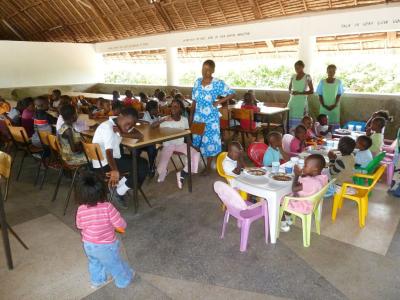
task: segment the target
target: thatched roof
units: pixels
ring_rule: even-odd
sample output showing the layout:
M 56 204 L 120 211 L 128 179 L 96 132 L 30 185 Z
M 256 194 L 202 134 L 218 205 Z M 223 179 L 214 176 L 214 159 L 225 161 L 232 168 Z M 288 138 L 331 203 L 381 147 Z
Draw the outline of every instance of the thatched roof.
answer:
M 317 11 L 346 8 L 400 1 L 398 0 L 238 0 L 0 0 L 0 39 L 15 40 L 65 42 L 100 42 L 150 34 L 182 30 L 189 30 L 221 25 L 242 23 L 255 20 L 298 14 L 311 11 Z

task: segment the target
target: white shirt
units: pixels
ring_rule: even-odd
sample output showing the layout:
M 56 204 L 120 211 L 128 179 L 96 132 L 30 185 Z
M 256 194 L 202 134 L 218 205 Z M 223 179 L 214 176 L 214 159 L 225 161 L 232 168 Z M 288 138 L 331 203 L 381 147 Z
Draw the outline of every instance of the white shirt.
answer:
M 113 128 L 115 125 L 113 119 L 117 117 L 110 117 L 109 120 L 105 121 L 98 126 L 93 137 L 92 143 L 96 143 L 100 146 L 104 160 L 101 163 L 103 167 L 108 165 L 106 154 L 106 150 L 111 149 L 113 150 L 113 157 L 117 159 L 121 158 L 120 149 L 120 145 L 122 138 L 118 133 L 114 132 Z M 94 168 L 100 168 L 100 164 L 98 160 L 93 160 L 92 163 Z
M 233 173 L 233 170 L 236 169 L 237 165 L 237 161 L 233 160 L 227 155 L 224 160 L 223 159 L 222 166 L 224 171 L 227 176 L 235 177 L 239 176 L 237 174 Z
M 153 119 L 148 111 L 145 111 L 142 119 L 140 120 L 148 122 L 150 124 L 151 124 L 159 120 L 161 118 L 157 117 L 153 117 Z
M 86 123 L 85 120 L 79 119 L 79 116 L 77 122 L 73 123 L 73 127 L 77 132 L 81 132 L 89 129 L 89 128 Z M 61 127 L 64 123 L 64 121 L 62 116 L 61 113 L 58 117 L 56 125 L 56 132 L 58 133 Z
M 184 130 L 185 129 L 189 129 L 189 125 L 188 120 L 186 117 L 182 116 L 181 117 L 179 121 L 173 121 L 175 120 L 169 121 L 165 121 L 160 124 L 160 128 L 175 128 Z M 164 142 L 163 144 L 164 146 L 173 145 L 180 145 L 184 143 L 184 138 L 180 138 L 173 140 Z

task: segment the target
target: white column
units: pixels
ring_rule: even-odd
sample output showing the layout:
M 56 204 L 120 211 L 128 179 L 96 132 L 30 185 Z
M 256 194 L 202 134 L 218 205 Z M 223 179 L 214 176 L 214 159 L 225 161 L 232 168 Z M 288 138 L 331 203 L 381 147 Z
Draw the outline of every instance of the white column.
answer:
M 302 60 L 305 64 L 305 72 L 309 74 L 311 74 L 313 70 L 312 67 L 313 61 L 317 58 L 315 57 L 316 51 L 316 37 L 314 36 L 301 36 L 299 39 L 299 47 L 298 56 L 299 60 Z
M 166 63 L 167 85 L 170 86 L 178 86 L 178 76 L 176 70 L 177 70 L 178 62 L 178 48 L 176 47 L 167 47 L 166 50 Z

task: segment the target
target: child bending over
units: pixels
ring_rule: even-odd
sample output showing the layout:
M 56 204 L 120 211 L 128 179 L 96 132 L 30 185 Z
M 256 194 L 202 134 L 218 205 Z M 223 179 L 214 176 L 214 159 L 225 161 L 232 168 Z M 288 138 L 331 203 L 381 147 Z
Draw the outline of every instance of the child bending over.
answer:
M 295 128 L 294 137 L 292 140 L 290 144 L 290 151 L 293 153 L 299 153 L 303 152 L 306 146 L 305 141 L 306 141 L 307 131 L 306 127 L 304 125 L 300 124 Z
M 263 157 L 263 165 L 266 167 L 271 167 L 273 162 L 280 162 L 280 160 L 289 160 L 289 155 L 283 150 L 282 145 L 282 135 L 278 132 L 271 132 L 267 137 L 267 142 L 269 146 Z
M 118 211 L 111 203 L 107 201 L 107 193 L 108 189 L 103 179 L 97 174 L 93 172 L 88 172 L 82 174 L 78 179 L 75 188 L 75 198 L 79 204 L 76 216 L 76 226 L 81 232 L 84 251 L 88 259 L 90 279 L 92 287 L 97 288 L 107 283 L 108 279 L 107 276 L 111 275 L 115 285 L 119 288 L 125 288 L 130 284 L 134 277 L 135 273 L 125 260 L 121 259 L 120 242 L 116 236 L 115 231 L 124 232 L 127 224 Z
M 373 160 L 373 156 L 370 150 L 369 149 L 372 145 L 372 141 L 370 137 L 363 135 L 364 136 L 359 136 L 356 141 L 356 146 L 355 148 L 359 150 L 355 155 L 355 164 L 356 168 L 360 168 L 358 167 L 364 168 Z
M 228 148 L 228 152 L 225 158 L 222 163 L 222 166 L 224 171 L 227 176 L 233 177 L 237 177 L 245 167 L 244 158 L 244 153 L 242 145 L 239 142 L 233 141 L 229 144 Z
M 370 150 L 374 156 L 380 152 L 383 145 L 384 139 L 383 133 L 382 132 L 386 122 L 384 118 L 382 117 L 376 117 L 371 121 L 371 125 L 366 130 L 366 135 L 370 137 L 372 141 L 372 146 L 371 144 Z

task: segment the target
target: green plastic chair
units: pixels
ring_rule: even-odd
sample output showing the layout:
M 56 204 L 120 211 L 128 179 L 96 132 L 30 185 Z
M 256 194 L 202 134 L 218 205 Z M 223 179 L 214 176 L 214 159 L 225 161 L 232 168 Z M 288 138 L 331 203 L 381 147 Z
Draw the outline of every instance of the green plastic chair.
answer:
M 331 184 L 332 186 L 337 179 L 333 179 L 324 186 L 318 193 L 305 197 L 298 197 L 286 196 L 281 206 L 279 220 L 281 220 L 283 215 L 284 211 L 290 213 L 293 219 L 293 225 L 295 222 L 295 217 L 299 217 L 302 221 L 303 237 L 303 247 L 310 247 L 311 228 L 312 222 L 312 215 L 314 214 L 316 230 L 317 233 L 320 234 L 320 226 L 322 207 L 323 197 Z M 310 214 L 305 214 L 298 212 L 294 211 L 288 208 L 289 200 L 302 201 L 308 201 L 313 203 L 313 208 Z M 278 235 L 279 237 L 279 230 Z
M 381 161 L 385 158 L 386 154 L 386 152 L 380 152 L 380 153 L 376 155 L 370 163 L 364 168 L 356 168 L 355 171 L 356 173 L 369 174 L 369 175 L 374 174 L 376 170 L 380 165 Z M 358 185 L 365 185 L 366 182 L 364 178 L 357 177 L 353 177 L 353 182 Z M 370 178 L 368 181 L 368 185 L 371 185 L 372 181 Z

